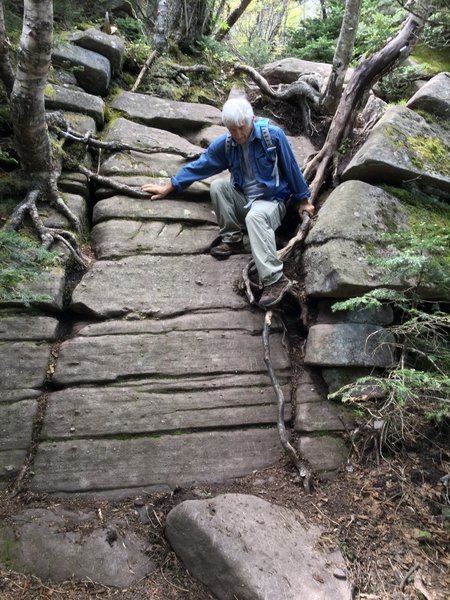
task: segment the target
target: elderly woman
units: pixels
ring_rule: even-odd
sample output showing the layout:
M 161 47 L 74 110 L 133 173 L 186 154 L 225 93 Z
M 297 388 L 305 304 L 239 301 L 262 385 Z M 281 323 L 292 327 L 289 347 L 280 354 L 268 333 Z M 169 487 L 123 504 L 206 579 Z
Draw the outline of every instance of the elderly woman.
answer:
M 309 201 L 310 192 L 283 130 L 264 119 L 256 119 L 251 105 L 244 97 L 229 99 L 222 108 L 222 120 L 229 132 L 218 137 L 199 158 L 182 168 L 165 185 L 144 184 L 142 190 L 151 194 L 150 200 L 161 199 L 174 190 L 181 191 L 193 183 L 207 178 L 229 169 L 231 173 L 231 181 L 217 180 L 212 183 L 210 191 L 213 208 L 219 224 L 221 243 L 211 246 L 210 253 L 217 259 L 222 260 L 245 251 L 243 243 L 243 228 L 247 230 L 252 253 L 263 290 L 259 303 L 262 307 L 270 308 L 276 305 L 293 284 L 283 273 L 283 264 L 277 257 L 275 230 L 279 227 L 286 212 L 286 201 L 297 203 L 299 212 L 306 211 L 312 217 L 315 208 Z

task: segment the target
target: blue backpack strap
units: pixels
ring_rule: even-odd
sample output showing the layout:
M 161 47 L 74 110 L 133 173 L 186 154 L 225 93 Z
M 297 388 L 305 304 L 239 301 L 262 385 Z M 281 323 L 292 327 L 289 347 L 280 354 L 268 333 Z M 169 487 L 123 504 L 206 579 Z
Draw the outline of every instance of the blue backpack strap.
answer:
M 225 142 L 225 154 L 228 161 L 229 170 L 231 167 L 231 154 L 232 138 L 231 134 L 228 133 Z
M 279 187 L 279 178 L 278 159 L 278 155 L 276 150 L 276 146 L 273 144 L 269 129 L 269 119 L 266 118 L 256 119 L 255 124 L 259 129 L 261 133 L 261 137 L 264 141 L 266 153 L 270 151 L 275 153 L 275 157 L 274 166 L 272 173 L 276 180 L 276 186 Z

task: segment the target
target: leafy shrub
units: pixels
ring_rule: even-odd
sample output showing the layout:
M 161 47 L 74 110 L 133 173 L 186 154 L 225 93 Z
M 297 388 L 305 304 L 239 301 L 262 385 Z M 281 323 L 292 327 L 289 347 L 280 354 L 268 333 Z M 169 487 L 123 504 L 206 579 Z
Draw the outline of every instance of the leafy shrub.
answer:
M 47 268 L 56 263 L 57 253 L 47 251 L 40 245 L 16 232 L 0 231 L 0 301 L 6 302 L 18 301 L 28 305 L 33 301 L 41 301 L 49 298 L 46 296 L 32 293 L 25 285 L 35 279 Z

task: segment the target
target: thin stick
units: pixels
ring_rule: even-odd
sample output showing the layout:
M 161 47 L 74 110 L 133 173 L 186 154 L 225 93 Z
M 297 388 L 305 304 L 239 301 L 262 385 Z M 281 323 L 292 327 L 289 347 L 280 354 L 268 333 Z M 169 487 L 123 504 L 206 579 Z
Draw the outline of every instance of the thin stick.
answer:
M 135 92 L 138 87 L 140 84 L 145 74 L 157 56 L 158 52 L 155 48 L 150 54 L 147 59 L 138 76 L 132 88 L 131 87 L 131 92 Z

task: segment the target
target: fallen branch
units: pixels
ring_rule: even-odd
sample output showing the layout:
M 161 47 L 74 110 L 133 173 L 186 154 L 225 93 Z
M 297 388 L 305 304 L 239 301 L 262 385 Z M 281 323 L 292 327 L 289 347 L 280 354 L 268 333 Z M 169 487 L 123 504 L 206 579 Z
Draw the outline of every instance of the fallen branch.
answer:
M 284 421 L 284 409 L 285 403 L 283 393 L 276 377 L 270 357 L 270 346 L 269 341 L 271 322 L 273 313 L 269 309 L 266 313 L 264 324 L 263 334 L 264 360 L 276 395 L 278 408 L 277 426 L 281 443 L 285 451 L 289 457 L 292 463 L 298 471 L 300 476 L 303 480 L 303 484 L 304 490 L 309 494 L 311 490 L 311 483 L 312 473 L 303 461 L 299 457 L 296 451 L 289 441 Z
M 138 76 L 134 84 L 131 89 L 131 92 L 135 92 L 136 90 L 139 86 L 145 74 L 158 55 L 158 50 L 154 49 L 150 54 L 147 59 Z

